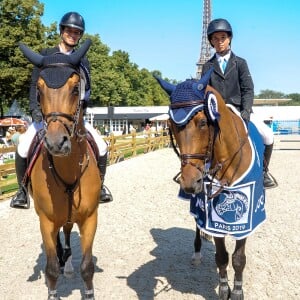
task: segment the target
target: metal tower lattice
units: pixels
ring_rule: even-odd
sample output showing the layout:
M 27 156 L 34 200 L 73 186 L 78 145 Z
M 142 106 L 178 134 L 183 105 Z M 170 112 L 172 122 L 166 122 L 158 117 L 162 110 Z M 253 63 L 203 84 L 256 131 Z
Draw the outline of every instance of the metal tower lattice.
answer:
M 208 25 L 211 20 L 211 0 L 203 0 L 203 18 L 202 31 L 202 35 L 201 48 L 200 57 L 197 63 L 197 67 L 196 78 L 200 78 L 201 76 L 203 66 L 207 60 L 211 57 L 211 52 L 212 48 L 207 38 L 207 29 Z

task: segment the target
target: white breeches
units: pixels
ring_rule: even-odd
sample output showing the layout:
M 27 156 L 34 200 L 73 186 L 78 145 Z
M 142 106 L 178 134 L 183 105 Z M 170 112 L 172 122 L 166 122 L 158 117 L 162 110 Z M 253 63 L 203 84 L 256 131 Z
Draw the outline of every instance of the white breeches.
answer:
M 256 127 L 263 139 L 263 141 L 265 145 L 269 145 L 273 144 L 274 140 L 274 137 L 272 129 L 264 123 L 262 119 L 259 118 L 256 114 L 252 113 L 251 112 L 250 119 Z
M 88 132 L 90 132 L 96 142 L 97 145 L 99 150 L 99 154 L 100 156 L 104 156 L 107 152 L 107 150 L 108 146 L 106 142 L 91 124 L 85 121 L 85 127 Z
M 43 122 L 38 123 L 34 122 L 28 127 L 28 128 L 26 132 L 22 135 L 22 139 L 19 142 L 19 144 L 17 150 L 20 156 L 24 158 L 27 158 L 30 145 L 37 131 L 41 130 L 43 127 Z M 106 154 L 107 150 L 107 144 L 94 128 L 87 122 L 85 122 L 85 127 L 87 131 L 89 131 L 95 140 L 98 147 L 100 156 L 104 156 Z

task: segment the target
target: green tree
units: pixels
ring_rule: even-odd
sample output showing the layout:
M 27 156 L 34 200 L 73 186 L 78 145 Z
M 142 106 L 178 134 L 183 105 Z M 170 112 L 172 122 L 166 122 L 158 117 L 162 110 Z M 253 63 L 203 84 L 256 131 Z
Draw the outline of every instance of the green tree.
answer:
M 0 0 L 0 64 L 1 68 L 0 79 L 0 101 L 1 115 L 3 115 L 4 110 L 8 109 L 14 99 L 17 99 L 23 110 L 28 111 L 28 98 L 31 73 L 33 67 L 22 54 L 18 47 L 18 43 L 22 42 L 38 53 L 42 48 L 53 47 L 59 43 L 59 34 L 57 31 L 57 23 L 53 23 L 48 27 L 44 26 L 41 21 L 44 11 L 44 5 L 37 0 Z M 152 73 L 146 69 L 139 69 L 138 65 L 130 61 L 129 54 L 121 50 L 114 51 L 111 55 L 109 46 L 102 43 L 99 34 L 93 35 L 85 34 L 81 42 L 88 38 L 92 39 L 92 45 L 87 55 L 91 65 L 92 89 L 91 100 L 92 106 L 128 106 L 163 105 L 168 104 L 168 98 L 165 92 L 159 86 L 154 78 Z M 153 71 L 160 75 L 159 71 Z
M 288 94 L 287 97 L 288 99 L 292 99 L 286 103 L 285 103 L 281 105 L 292 106 L 299 106 L 300 104 L 300 94 L 298 93 L 291 93 L 293 94 Z
M 267 90 L 261 90 L 259 94 L 258 96 L 257 94 L 257 98 L 262 99 L 281 99 L 286 98 L 286 95 L 284 93 L 276 91 L 265 89 Z
M 21 105 L 24 109 L 28 109 L 28 90 L 30 79 L 30 75 L 32 67 L 22 55 L 17 45 L 21 41 L 37 51 L 42 47 L 52 43 L 56 38 L 54 24 L 48 28 L 43 25 L 41 21 L 41 16 L 43 15 L 44 5 L 35 0 L 0 0 L 0 66 L 1 70 L 0 75 L 0 96 L 1 116 L 3 115 L 3 111 L 11 105 L 14 99 L 18 99 Z

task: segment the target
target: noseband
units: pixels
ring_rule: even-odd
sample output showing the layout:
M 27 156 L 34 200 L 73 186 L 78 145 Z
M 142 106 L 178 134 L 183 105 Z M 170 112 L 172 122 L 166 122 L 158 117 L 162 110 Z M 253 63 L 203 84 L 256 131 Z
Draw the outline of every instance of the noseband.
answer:
M 181 166 L 183 167 L 189 164 L 197 169 L 201 174 L 203 178 L 213 173 L 215 174 L 217 170 L 211 170 L 210 167 L 213 155 L 213 150 L 215 138 L 217 134 L 218 130 L 217 126 L 211 127 L 210 125 L 209 130 L 208 145 L 207 149 L 205 153 L 179 153 L 175 144 L 173 134 L 170 127 L 169 130 L 172 147 L 179 158 L 181 162 Z M 200 104 L 204 104 L 206 102 L 203 100 L 194 100 L 190 101 L 178 102 L 170 105 L 170 109 L 175 109 L 187 107 L 191 107 L 196 106 Z M 181 174 L 181 170 L 173 179 L 177 183 L 179 183 L 179 179 Z M 193 163 L 192 159 L 203 161 L 203 167 L 201 167 L 199 163 Z M 220 166 L 217 166 L 219 171 Z
M 48 127 L 51 122 L 54 122 L 58 121 L 64 126 L 68 133 L 70 137 L 73 137 L 76 131 L 79 119 L 82 101 L 83 100 L 80 100 L 81 91 L 80 89 L 79 92 L 76 110 L 74 114 L 68 114 L 61 112 L 52 112 L 44 116 L 44 119 L 46 124 L 46 128 L 49 128 Z M 45 66 L 40 70 L 42 71 L 43 69 L 52 68 L 69 68 L 73 69 L 75 74 L 79 75 L 79 82 L 81 82 L 81 76 L 79 70 L 74 65 L 67 63 L 53 63 Z M 72 125 L 69 125 L 63 121 L 60 117 L 61 117 L 68 120 L 68 121 L 72 122 Z M 79 135 L 78 131 L 76 135 Z M 80 84 L 80 88 L 81 90 L 81 85 Z
M 226 162 L 231 163 L 237 154 L 241 151 L 247 140 L 247 138 L 241 139 L 239 137 L 239 145 L 238 149 L 234 152 L 232 156 L 228 158 L 221 162 L 217 162 L 215 166 L 211 168 L 212 163 L 214 154 L 214 146 L 216 138 L 219 132 L 219 127 L 214 124 L 210 124 L 209 129 L 209 133 L 206 153 L 179 153 L 176 146 L 174 142 L 174 137 L 170 127 L 169 130 L 172 147 L 179 158 L 181 162 L 181 166 L 183 167 L 189 164 L 197 169 L 201 174 L 202 181 L 206 176 L 211 176 L 210 182 L 212 182 L 219 171 L 223 169 Z M 224 173 L 219 180 L 222 184 L 221 188 L 211 197 L 213 197 L 221 191 L 223 185 L 229 185 L 232 181 L 235 174 L 241 162 L 242 158 L 240 158 L 238 164 L 229 181 L 224 181 L 223 178 Z M 199 101 L 182 102 L 176 103 L 176 107 L 171 104 L 170 108 L 182 108 L 182 107 L 198 105 L 201 100 Z M 173 179 L 175 182 L 180 184 L 181 170 Z M 203 167 L 200 166 L 200 164 L 192 162 L 192 159 L 203 161 Z M 206 115 L 208 121 L 210 120 Z

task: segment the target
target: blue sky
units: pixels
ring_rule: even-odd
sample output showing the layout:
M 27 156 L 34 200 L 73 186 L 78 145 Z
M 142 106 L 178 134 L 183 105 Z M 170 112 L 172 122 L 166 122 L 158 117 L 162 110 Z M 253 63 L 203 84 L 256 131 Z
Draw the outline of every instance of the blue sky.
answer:
M 99 34 L 102 42 L 108 46 L 112 51 L 120 49 L 129 53 L 131 62 L 135 63 L 141 68 L 146 68 L 151 71 L 160 70 L 163 76 L 171 79 L 182 80 L 196 76 L 196 64 L 200 56 L 202 27 L 203 0 L 75 0 L 39 0 L 44 6 L 43 24 L 48 25 L 54 22 L 58 23 L 63 14 L 69 11 L 76 11 L 84 16 L 86 23 L 86 32 L 90 34 Z M 300 6 L 300 0 L 212 0 L 212 18 L 226 18 L 232 25 L 234 37 L 232 43 L 232 49 L 235 54 L 246 59 L 255 84 L 255 95 L 262 90 L 269 89 L 287 94 L 292 93 L 300 93 L 300 57 L 299 53 L 300 45 L 300 20 L 299 16 Z

